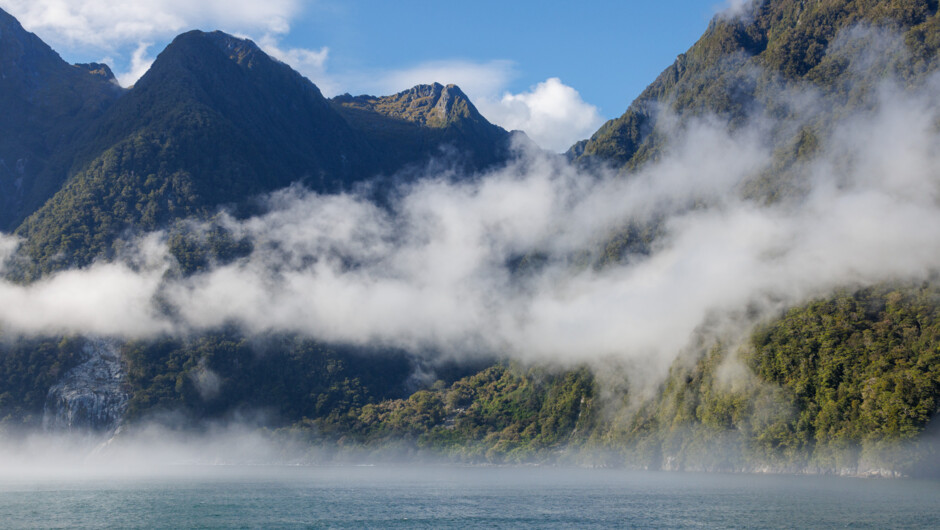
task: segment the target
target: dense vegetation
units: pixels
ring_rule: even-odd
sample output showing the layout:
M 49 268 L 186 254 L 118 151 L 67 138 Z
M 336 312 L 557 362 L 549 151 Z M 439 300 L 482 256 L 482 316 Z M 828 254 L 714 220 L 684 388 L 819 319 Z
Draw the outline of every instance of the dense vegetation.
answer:
M 588 432 L 590 412 L 593 400 L 593 378 L 588 370 L 560 373 L 533 368 L 528 370 L 499 364 L 454 382 L 449 388 L 441 381 L 404 399 L 392 400 L 353 408 L 342 414 L 301 422 L 294 429 L 312 429 L 320 440 L 326 439 L 352 450 L 370 449 L 383 453 L 391 448 L 409 453 L 418 452 L 428 456 L 442 456 L 472 462 L 524 462 L 545 460 Z
M 168 339 L 127 343 L 122 350 L 128 369 L 128 383 L 133 392 L 128 411 L 128 420 L 159 412 L 181 412 L 191 420 L 231 417 L 235 413 L 269 414 L 266 420 L 275 425 L 291 419 L 339 414 L 351 408 L 382 399 L 406 395 L 406 381 L 412 370 L 411 361 L 402 353 L 385 352 L 381 355 L 372 355 L 368 352 L 327 347 L 310 340 L 289 336 L 247 337 L 233 330 L 203 334 L 190 340 Z
M 572 372 L 498 364 L 448 385 L 442 380 L 408 397 L 346 408 L 329 415 L 300 421 L 289 432 L 306 432 L 314 441 L 336 443 L 347 451 L 444 457 L 471 462 L 525 462 L 564 461 L 602 465 L 721 471 L 772 469 L 873 471 L 884 469 L 913 474 L 935 472 L 940 448 L 918 437 L 937 410 L 940 397 L 940 290 L 930 286 L 900 289 L 872 288 L 814 301 L 760 327 L 746 346 L 732 352 L 717 343 L 700 356 L 677 360 L 663 384 L 653 393 L 611 386 L 612 376 L 597 377 L 586 366 Z
M 82 350 L 84 339 L 73 337 L 69 337 L 53 340 L 35 339 L 29 340 L 0 337 L 0 432 L 13 428 L 36 428 L 41 426 L 43 409 L 45 404 L 48 390 L 69 370 L 84 360 Z
M 910 88 L 920 85 L 937 66 L 940 21 L 935 0 L 777 0 L 753 2 L 740 17 L 716 17 L 700 40 L 670 66 L 637 98 L 623 115 L 604 124 L 591 138 L 572 146 L 568 156 L 584 164 L 595 162 L 609 163 L 628 171 L 658 157 L 668 145 L 669 120 L 661 120 L 665 114 L 679 116 L 681 121 L 706 114 L 724 117 L 732 128 L 744 124 L 751 117 L 766 115 L 778 121 L 775 141 L 779 146 L 796 145 L 793 150 L 779 153 L 782 159 L 770 177 L 759 180 L 749 191 L 752 196 L 765 197 L 788 191 L 784 181 L 790 174 L 782 170 L 815 137 L 821 137 L 837 115 L 872 104 L 869 98 L 881 82 L 891 78 Z M 801 116 L 792 108 L 788 90 L 814 91 L 825 100 L 823 115 Z

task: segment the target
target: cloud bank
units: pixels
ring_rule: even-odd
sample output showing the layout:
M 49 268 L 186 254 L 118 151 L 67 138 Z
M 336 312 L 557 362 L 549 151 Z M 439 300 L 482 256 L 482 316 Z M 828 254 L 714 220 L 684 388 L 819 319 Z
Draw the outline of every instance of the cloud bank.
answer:
M 186 278 L 166 273 L 175 267 L 162 233 L 140 240 L 133 260 L 59 273 L 27 287 L 0 281 L 0 324 L 5 333 L 90 333 L 126 337 L 193 333 L 232 323 L 252 333 L 291 332 L 344 344 L 404 348 L 417 353 L 461 358 L 495 354 L 530 361 L 570 364 L 614 358 L 643 361 L 664 369 L 704 329 L 752 312 L 761 318 L 836 289 L 894 280 L 925 280 L 940 265 L 940 239 L 930 227 L 940 226 L 940 136 L 935 126 L 940 117 L 937 82 L 914 94 L 885 86 L 874 109 L 842 122 L 822 141 L 823 151 L 799 171 L 809 186 L 800 200 L 786 200 L 767 206 L 741 198 L 742 186 L 773 164 L 773 147 L 762 119 L 731 134 L 719 119 L 676 126 L 670 147 L 662 159 L 627 179 L 614 172 L 583 172 L 555 156 L 530 151 L 506 168 L 470 179 L 434 175 L 403 190 L 387 209 L 355 194 L 324 196 L 293 187 L 269 196 L 266 214 L 242 221 L 223 215 L 219 222 L 236 237 L 252 240 L 255 249 L 246 257 Z M 602 254 L 618 239 L 634 250 L 609 261 Z M 14 242 L 7 236 L 0 237 L 0 257 L 9 256 Z

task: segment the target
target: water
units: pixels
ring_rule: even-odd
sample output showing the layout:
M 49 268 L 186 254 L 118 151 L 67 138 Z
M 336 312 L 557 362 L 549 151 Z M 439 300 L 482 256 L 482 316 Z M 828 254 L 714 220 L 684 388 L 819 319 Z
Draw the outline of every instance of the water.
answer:
M 848 479 L 819 477 L 684 474 L 548 468 L 371 467 L 190 467 L 172 469 L 150 477 L 116 476 L 17 479 L 8 477 L 0 480 L 0 526 L 7 528 L 412 528 L 515 528 L 519 527 L 580 528 L 636 527 L 649 528 L 802 528 L 813 527 L 884 528 L 939 528 L 940 520 L 940 482 Z

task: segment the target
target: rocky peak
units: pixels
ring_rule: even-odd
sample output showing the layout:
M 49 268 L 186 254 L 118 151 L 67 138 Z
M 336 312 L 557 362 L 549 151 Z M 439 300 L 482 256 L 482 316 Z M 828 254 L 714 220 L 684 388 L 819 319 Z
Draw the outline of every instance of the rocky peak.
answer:
M 419 85 L 390 96 L 379 97 L 365 95 L 353 97 L 347 94 L 334 98 L 334 102 L 347 107 L 369 110 L 391 117 L 417 123 L 424 126 L 439 128 L 448 126 L 456 122 L 467 120 L 476 121 L 484 121 L 484 119 L 459 87 L 453 84 L 444 85 L 434 83 Z
M 80 63 L 73 65 L 79 69 L 85 71 L 91 74 L 105 79 L 111 82 L 117 83 L 116 78 L 108 65 L 103 63 Z

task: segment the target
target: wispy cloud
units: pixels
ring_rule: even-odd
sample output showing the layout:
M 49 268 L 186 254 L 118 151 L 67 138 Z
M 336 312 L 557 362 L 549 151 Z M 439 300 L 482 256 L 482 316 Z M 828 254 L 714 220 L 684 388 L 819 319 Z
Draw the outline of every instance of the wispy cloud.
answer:
M 732 18 L 744 16 L 748 15 L 754 7 L 764 0 L 725 0 L 725 2 L 715 7 L 717 14 L 721 17 Z
M 132 85 L 148 71 L 154 60 L 148 53 L 148 49 L 153 45 L 149 42 L 140 42 L 131 57 L 131 61 L 129 71 L 117 74 L 118 81 L 121 85 L 126 87 Z

